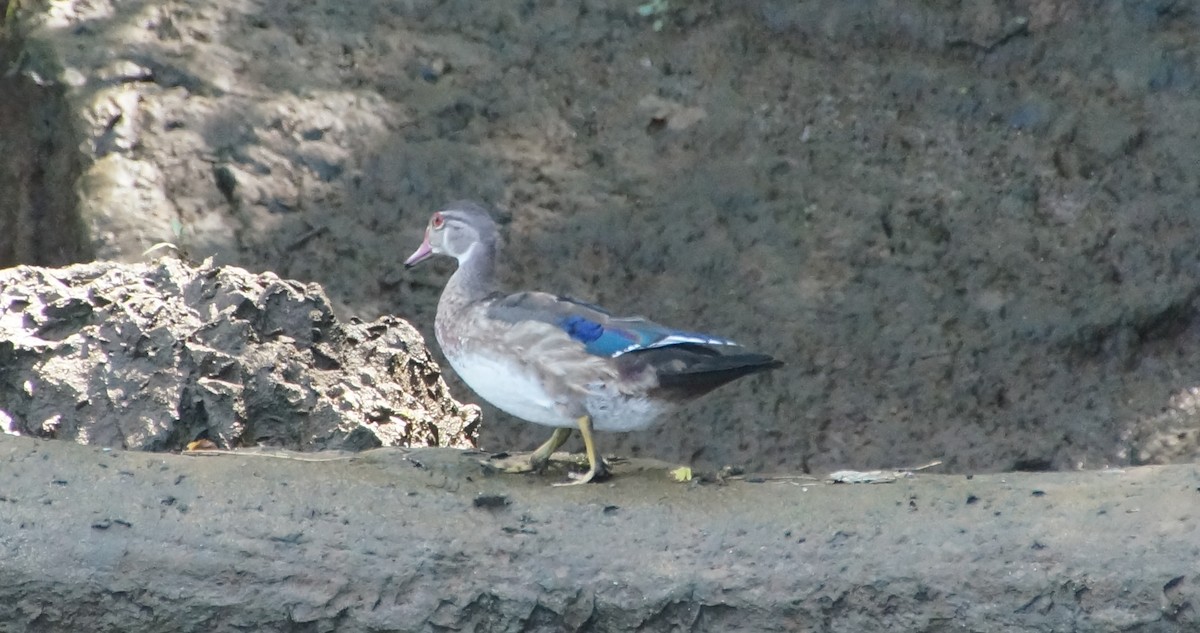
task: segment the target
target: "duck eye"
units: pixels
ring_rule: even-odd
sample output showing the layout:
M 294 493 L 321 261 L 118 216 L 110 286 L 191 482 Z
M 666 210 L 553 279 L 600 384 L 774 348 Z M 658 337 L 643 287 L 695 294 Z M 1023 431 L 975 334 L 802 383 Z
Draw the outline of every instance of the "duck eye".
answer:
M 442 229 L 446 221 L 441 213 L 435 213 L 432 217 L 431 222 L 431 226 L 435 229 Z

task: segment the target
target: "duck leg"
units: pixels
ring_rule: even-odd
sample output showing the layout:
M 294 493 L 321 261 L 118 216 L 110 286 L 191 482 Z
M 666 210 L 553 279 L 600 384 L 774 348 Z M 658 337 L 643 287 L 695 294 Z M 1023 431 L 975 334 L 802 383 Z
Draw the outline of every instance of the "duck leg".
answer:
M 532 453 L 530 460 L 531 469 L 536 472 L 541 471 L 549 461 L 551 456 L 570 436 L 573 429 L 572 428 L 556 428 L 550 438 Z
M 541 472 L 547 465 L 552 455 L 570 436 L 573 428 L 557 428 L 549 439 L 527 457 L 510 456 L 506 454 L 502 457 L 492 457 L 488 462 L 490 466 L 496 467 L 506 473 L 519 474 L 534 472 Z
M 585 445 L 586 454 L 589 464 L 589 470 L 581 475 L 570 474 L 572 481 L 552 484 L 556 486 L 577 485 L 602 480 L 609 475 L 607 466 L 597 454 L 591 431 L 591 418 L 587 414 L 576 420 Z

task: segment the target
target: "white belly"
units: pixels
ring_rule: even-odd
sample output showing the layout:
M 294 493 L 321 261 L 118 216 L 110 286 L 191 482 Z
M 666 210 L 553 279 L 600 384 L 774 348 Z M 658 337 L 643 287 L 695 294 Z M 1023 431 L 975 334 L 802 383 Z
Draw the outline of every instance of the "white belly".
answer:
M 487 356 L 478 355 L 467 358 L 448 358 L 451 365 L 464 382 L 483 399 L 505 412 L 526 421 L 554 427 L 576 427 L 576 419 L 567 412 L 567 407 L 545 391 L 539 380 L 532 373 L 514 363 L 501 361 Z
M 451 365 L 464 382 L 482 398 L 501 410 L 523 420 L 547 426 L 573 428 L 577 426 L 577 417 L 585 412 L 591 417 L 593 429 L 600 431 L 625 432 L 646 428 L 674 407 L 668 404 L 620 393 L 610 385 L 599 383 L 589 385 L 587 394 L 562 394 L 558 397 L 548 392 L 533 370 L 522 364 L 485 355 L 473 355 L 468 357 L 448 358 Z M 581 401 L 566 400 L 573 396 Z

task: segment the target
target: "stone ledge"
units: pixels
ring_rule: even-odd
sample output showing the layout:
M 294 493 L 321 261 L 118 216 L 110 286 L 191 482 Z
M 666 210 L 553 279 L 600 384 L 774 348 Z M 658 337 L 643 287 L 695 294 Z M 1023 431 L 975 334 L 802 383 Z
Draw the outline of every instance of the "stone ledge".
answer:
M 1200 534 L 1200 471 L 1194 466 L 1143 467 L 1124 471 L 956 476 L 922 474 L 890 484 L 844 485 L 779 481 L 709 485 L 673 483 L 660 463 L 625 463 L 612 483 L 562 489 L 547 485 L 561 476 L 500 475 L 480 464 L 481 454 L 448 449 L 381 449 L 325 460 L 314 454 L 286 460 L 244 453 L 207 457 L 131 452 L 25 438 L 0 437 L 0 539 L 6 565 L 0 580 L 0 620 L 26 630 L 253 631 L 757 631 L 1179 631 L 1200 625 L 1200 590 L 1193 575 Z

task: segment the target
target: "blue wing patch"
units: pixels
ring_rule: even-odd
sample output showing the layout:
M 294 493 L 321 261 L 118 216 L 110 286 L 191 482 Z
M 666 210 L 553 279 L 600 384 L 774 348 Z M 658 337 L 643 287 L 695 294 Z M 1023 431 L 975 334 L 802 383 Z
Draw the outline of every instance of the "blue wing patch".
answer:
M 573 339 L 584 343 L 586 351 L 591 354 L 599 356 L 614 356 L 636 346 L 638 339 L 630 333 L 622 330 L 606 328 L 600 323 L 578 315 L 569 315 L 560 321 L 560 327 Z
M 577 315 L 571 315 L 562 320 L 562 326 L 569 336 L 574 339 L 584 343 L 590 343 L 601 337 L 604 332 L 604 328 L 601 324 Z
M 701 333 L 671 329 L 639 317 L 612 317 L 609 313 L 589 304 L 568 298 L 544 294 L 527 292 L 506 296 L 498 294 L 489 297 L 488 317 L 506 323 L 533 321 L 550 324 L 559 328 L 573 340 L 583 344 L 586 352 L 595 356 L 615 357 L 625 353 L 680 344 L 717 345 L 737 345 L 734 341 Z

